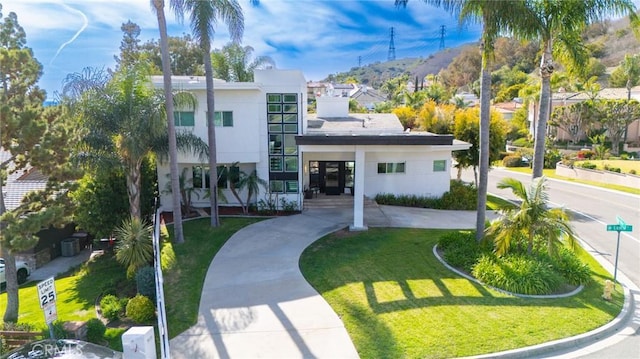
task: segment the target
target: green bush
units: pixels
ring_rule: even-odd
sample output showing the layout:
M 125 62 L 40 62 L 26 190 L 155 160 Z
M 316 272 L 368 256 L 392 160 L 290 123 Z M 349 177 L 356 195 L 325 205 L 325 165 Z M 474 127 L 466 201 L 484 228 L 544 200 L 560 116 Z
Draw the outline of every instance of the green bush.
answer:
M 118 319 L 119 315 L 123 308 L 119 299 L 114 295 L 110 294 L 104 296 L 100 301 L 100 306 L 102 313 L 102 315 L 110 321 L 114 321 L 114 320 Z
M 526 138 L 518 138 L 512 142 L 512 145 L 518 147 L 525 147 L 532 148 L 534 143 Z
M 563 282 L 561 276 L 555 272 L 546 262 L 522 255 L 510 255 L 502 257 L 486 254 L 481 256 L 477 263 L 473 266 L 472 273 L 479 280 L 488 285 L 514 293 L 532 295 L 539 295 L 550 294 L 559 289 Z
M 593 163 L 586 161 L 582 163 L 579 166 L 586 169 L 596 169 L 597 167 L 597 165 Z
M 98 344 L 102 344 L 106 330 L 106 326 L 97 318 L 93 318 L 86 322 L 87 331 L 86 336 L 87 334 L 87 341 L 93 343 Z
M 519 155 L 512 155 L 504 157 L 503 162 L 503 166 L 508 167 L 522 167 L 523 165 L 522 157 Z
M 475 210 L 477 206 L 477 189 L 471 184 L 466 184 L 461 181 L 454 180 L 450 182 L 450 190 L 444 194 L 435 208 L 439 209 L 456 210 Z
M 555 150 L 548 150 L 545 152 L 544 159 L 544 168 L 549 169 L 554 169 L 556 168 L 556 164 L 562 160 L 562 155 L 559 151 L 554 149 Z
M 146 266 L 141 268 L 136 272 L 135 281 L 136 281 L 137 293 L 145 296 L 149 298 L 154 302 L 156 298 L 155 275 L 155 270 L 150 266 Z
M 53 333 L 55 337 L 55 339 L 66 339 L 71 337 L 69 333 L 64 329 L 64 326 L 65 322 L 60 320 L 55 320 L 51 325 L 53 329 Z M 42 333 L 44 338 L 50 338 L 51 333 L 50 332 L 52 331 L 44 329 Z
M 558 257 L 551 258 L 551 262 L 555 270 L 569 283 L 573 285 L 588 284 L 591 280 L 591 271 L 588 265 L 580 261 L 580 259 L 573 252 L 566 248 L 562 248 L 558 253 Z
M 621 173 L 621 168 L 617 167 L 612 167 L 607 164 L 604 165 L 604 170 L 619 173 Z
M 439 239 L 438 247 L 443 253 L 444 260 L 452 266 L 463 269 L 470 273 L 473 266 L 485 250 L 483 246 L 476 241 L 474 232 L 461 231 L 459 232 L 451 232 L 444 235 Z
M 636 175 L 636 173 L 637 173 L 635 169 L 631 169 L 629 172 L 629 174 Z
M 149 298 L 139 294 L 129 300 L 126 309 L 126 316 L 132 320 L 137 323 L 144 323 L 149 321 L 154 318 L 155 314 L 155 307 L 153 303 Z

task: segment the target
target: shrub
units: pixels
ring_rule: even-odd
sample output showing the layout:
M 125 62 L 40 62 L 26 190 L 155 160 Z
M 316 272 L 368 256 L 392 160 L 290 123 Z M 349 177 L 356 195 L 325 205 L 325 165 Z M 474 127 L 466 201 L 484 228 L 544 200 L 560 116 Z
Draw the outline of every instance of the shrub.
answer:
M 146 266 L 139 269 L 136 273 L 135 279 L 136 281 L 137 293 L 141 294 L 149 298 L 154 302 L 156 298 L 155 277 L 155 273 L 154 269 L 150 266 Z
M 475 210 L 477 206 L 477 190 L 473 185 L 464 183 L 464 182 L 454 180 L 450 182 L 450 189 L 448 192 L 444 193 L 436 208 L 440 209 L 457 210 Z
M 472 272 L 475 277 L 484 283 L 513 293 L 535 295 L 551 294 L 559 288 L 563 281 L 561 276 L 552 270 L 552 269 L 546 262 L 522 255 L 510 255 L 502 257 L 497 257 L 494 255 L 483 254 L 473 267 Z
M 110 321 L 118 319 L 119 315 L 122 310 L 122 306 L 118 298 L 114 295 L 109 294 L 104 296 L 100 301 L 100 306 L 102 313 L 102 315 Z
M 582 163 L 579 166 L 586 169 L 596 169 L 597 167 L 597 165 L 593 163 L 586 161 Z
M 604 170 L 619 173 L 621 173 L 621 168 L 616 167 L 612 167 L 607 164 L 604 165 Z
M 518 138 L 512 142 L 512 145 L 518 147 L 533 147 L 533 142 L 529 140 L 526 138 Z
M 511 156 L 506 156 L 503 160 L 503 165 L 506 167 L 522 167 L 523 164 L 522 157 L 518 155 L 509 155 Z
M 579 159 L 593 159 L 595 156 L 595 152 L 587 149 L 584 149 L 577 152 L 576 157 Z
M 579 258 L 571 251 L 563 247 L 558 253 L 558 257 L 551 258 L 551 262 L 555 270 L 569 283 L 573 285 L 588 284 L 591 280 L 591 270 L 587 264 L 581 262 Z
M 485 250 L 483 246 L 476 241 L 474 232 L 464 232 L 453 232 L 445 234 L 439 239 L 438 248 L 444 252 L 443 257 L 447 263 L 455 267 L 464 269 L 466 271 L 470 272 L 473 266 Z
M 636 175 L 637 173 L 638 172 L 634 169 L 631 169 L 629 172 L 629 174 Z
M 99 344 L 103 342 L 104 335 L 106 331 L 106 327 L 98 318 L 93 318 L 86 322 L 87 334 L 86 332 L 87 337 L 87 341 L 92 343 Z
M 155 314 L 155 308 L 153 302 L 149 298 L 139 294 L 134 297 L 130 299 L 126 307 L 126 316 L 132 320 L 137 323 L 142 323 L 147 322 L 154 318 Z
M 64 328 L 64 326 L 65 322 L 60 320 L 55 320 L 51 325 L 53 329 L 53 333 L 55 337 L 55 339 L 65 339 L 70 338 L 70 333 L 67 332 Z M 50 338 L 50 330 L 43 330 L 43 337 L 48 338 Z
M 545 152 L 544 159 L 544 166 L 542 167 L 549 169 L 554 169 L 556 168 L 556 164 L 561 161 L 562 157 L 562 155 L 559 151 L 554 149 L 555 150 L 549 150 Z

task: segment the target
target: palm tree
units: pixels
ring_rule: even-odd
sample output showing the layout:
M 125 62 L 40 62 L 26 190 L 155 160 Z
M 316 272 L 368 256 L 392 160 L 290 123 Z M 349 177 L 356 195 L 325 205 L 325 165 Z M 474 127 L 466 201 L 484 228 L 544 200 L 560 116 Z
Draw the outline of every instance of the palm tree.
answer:
M 575 239 L 575 235 L 569 221 L 569 213 L 563 208 L 549 208 L 548 194 L 546 192 L 546 177 L 535 178 L 528 191 L 521 182 L 512 178 L 505 178 L 496 186 L 501 189 L 511 189 L 514 195 L 518 197 L 521 201 L 520 207 L 516 207 L 511 204 L 502 204 L 500 208 L 501 216 L 492 222 L 486 232 L 493 237 L 496 245 L 496 254 L 501 255 L 506 253 L 519 241 L 525 241 L 527 245 L 527 253 L 532 254 L 534 247 L 535 239 L 543 239 L 549 254 L 555 254 L 564 237 L 573 245 Z
M 232 40 L 237 41 L 242 38 L 244 27 L 244 19 L 241 7 L 236 0 L 174 0 L 172 5 L 178 17 L 181 18 L 185 12 L 189 13 L 194 37 L 198 40 L 203 53 L 203 60 L 205 71 L 206 84 L 209 160 L 210 178 L 218 178 L 217 171 L 217 152 L 214 121 L 215 113 L 215 107 L 213 81 L 213 70 L 211 60 L 211 44 L 217 19 L 221 18 L 227 24 Z M 217 182 L 211 181 L 210 203 L 211 207 L 211 227 L 219 227 L 217 186 Z
M 254 70 L 268 66 L 275 66 L 274 60 L 268 56 L 259 56 L 251 60 L 251 56 L 254 50 L 251 46 L 242 46 L 236 42 L 231 42 L 223 47 L 221 50 L 214 50 L 211 57 L 216 77 L 226 81 L 243 82 L 252 82 L 254 78 Z
M 635 13 L 635 6 L 631 0 L 534 0 L 529 2 L 529 9 L 522 13 L 531 18 L 522 22 L 518 32 L 518 36 L 540 40 L 542 55 L 540 66 L 541 81 L 539 110 L 535 134 L 533 170 L 533 178 L 541 177 L 543 173 L 547 122 L 549 118 L 551 105 L 551 87 L 550 78 L 554 71 L 553 56 L 571 63 L 577 68 L 588 60 L 588 53 L 582 44 L 581 35 L 586 26 L 607 16 L 629 15 L 633 25 L 637 26 L 639 20 Z
M 172 199 L 174 226 L 174 238 L 176 243 L 184 243 L 179 185 L 179 175 L 177 155 L 177 144 L 174 117 L 174 103 L 170 100 L 172 97 L 171 62 L 169 54 L 167 29 L 164 8 L 165 3 L 164 0 L 151 0 L 151 4 L 156 14 L 160 36 L 160 44 L 163 79 L 163 84 L 165 99 L 165 106 L 167 119 L 169 156 L 170 173 L 172 186 Z
M 244 215 L 248 214 L 250 204 L 253 196 L 258 194 L 261 186 L 266 188 L 267 182 L 259 177 L 256 170 L 253 170 L 250 174 L 240 171 L 230 175 L 230 189 L 235 198 L 241 205 Z M 242 201 L 238 192 L 244 189 L 247 189 L 247 196 L 246 201 Z
M 115 234 L 117 241 L 115 249 L 115 254 L 116 260 L 127 268 L 127 275 L 131 276 L 140 268 L 149 265 L 153 259 L 153 245 L 151 236 L 153 230 L 152 226 L 146 223 L 139 218 L 131 217 L 115 230 Z
M 521 15 L 526 7 L 526 2 L 522 0 L 512 1 L 478 0 L 422 0 L 428 4 L 442 7 L 447 11 L 458 15 L 460 23 L 481 22 L 483 27 L 481 38 L 482 64 L 480 78 L 480 129 L 478 199 L 477 204 L 476 237 L 478 241 L 482 238 L 485 226 L 486 210 L 486 200 L 488 181 L 489 159 L 489 135 L 491 88 L 491 76 L 490 72 L 493 66 L 494 48 L 494 42 L 497 37 L 508 31 L 513 31 L 515 27 L 521 25 Z M 396 6 L 406 6 L 409 0 L 395 0 Z

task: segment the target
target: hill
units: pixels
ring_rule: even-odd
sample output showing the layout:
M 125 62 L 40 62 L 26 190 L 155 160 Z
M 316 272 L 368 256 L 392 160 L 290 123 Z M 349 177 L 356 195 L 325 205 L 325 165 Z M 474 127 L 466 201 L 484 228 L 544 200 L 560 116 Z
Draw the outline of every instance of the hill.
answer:
M 337 74 L 336 77 L 337 82 L 350 77 L 354 77 L 360 83 L 368 85 L 377 88 L 387 80 L 408 73 L 410 80 L 416 77 L 421 78 L 429 74 L 436 74 L 442 69 L 446 68 L 456 56 L 458 56 L 465 46 L 476 46 L 474 45 L 465 45 L 459 47 L 446 49 L 433 54 L 426 58 L 409 58 L 397 59 L 393 61 L 377 62 L 359 67 L 354 67 L 350 71 Z M 331 76 L 322 81 L 332 81 Z

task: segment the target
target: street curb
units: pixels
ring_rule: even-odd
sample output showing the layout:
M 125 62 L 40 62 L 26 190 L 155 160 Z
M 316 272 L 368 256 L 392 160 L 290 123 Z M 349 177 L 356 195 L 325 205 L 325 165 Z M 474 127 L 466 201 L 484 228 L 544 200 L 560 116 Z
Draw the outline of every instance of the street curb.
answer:
M 625 299 L 623 307 L 619 315 L 610 322 L 603 326 L 595 329 L 586 333 L 571 337 L 522 348 L 506 351 L 477 356 L 467 357 L 480 359 L 487 358 L 526 358 L 539 357 L 549 353 L 561 350 L 574 349 L 578 349 L 582 347 L 586 344 L 595 342 L 612 335 L 624 328 L 634 312 L 635 308 L 633 295 L 627 286 L 623 286 Z

